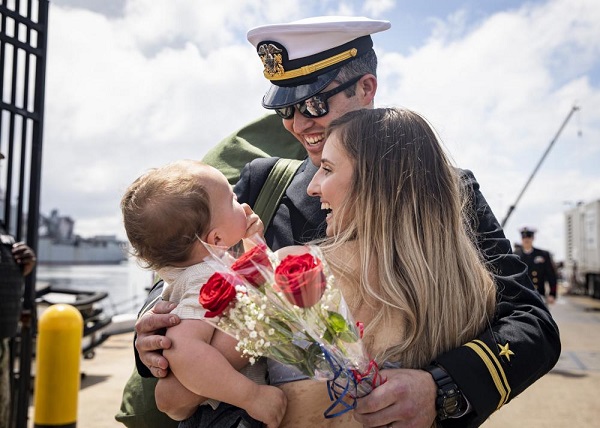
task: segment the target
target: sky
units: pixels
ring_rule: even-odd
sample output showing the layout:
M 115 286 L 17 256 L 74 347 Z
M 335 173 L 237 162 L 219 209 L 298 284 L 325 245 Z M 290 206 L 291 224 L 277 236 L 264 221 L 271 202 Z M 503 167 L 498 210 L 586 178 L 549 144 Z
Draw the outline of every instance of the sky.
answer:
M 50 4 L 42 181 L 41 212 L 46 215 L 53 209 L 74 218 L 79 235 L 114 234 L 125 239 L 118 202 L 127 186 L 146 170 L 181 158 L 201 158 L 212 146 L 244 124 L 268 112 L 259 104 L 270 83 L 263 77 L 261 61 L 244 35 L 254 26 L 295 20 L 317 15 L 358 15 L 391 21 L 391 29 L 373 36 L 379 64 L 376 106 L 405 106 L 421 113 L 433 124 L 456 165 L 473 171 L 496 217 L 502 221 L 553 140 L 554 144 L 506 224 L 505 233 L 512 242 L 520 242 L 519 228 L 526 225 L 537 228 L 535 246 L 550 250 L 558 261 L 564 259 L 565 212 L 577 203 L 600 200 L 600 3 L 595 0 L 500 1 L 452 0 L 427 1 L 389 0 L 346 1 L 312 0 L 270 0 L 201 2 L 196 0 L 52 0 Z M 570 117 L 558 138 L 554 139 L 565 118 Z

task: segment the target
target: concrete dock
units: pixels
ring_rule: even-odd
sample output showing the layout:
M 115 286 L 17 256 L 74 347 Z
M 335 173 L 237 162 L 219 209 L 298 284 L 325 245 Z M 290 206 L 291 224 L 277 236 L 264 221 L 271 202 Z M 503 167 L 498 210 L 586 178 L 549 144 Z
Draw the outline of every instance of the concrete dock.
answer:
M 561 358 L 553 370 L 492 416 L 483 426 L 489 428 L 523 427 L 534 428 L 588 428 L 600 426 L 600 300 L 582 296 L 561 295 L 551 307 L 551 311 L 561 331 L 562 349 Z M 134 367 L 132 344 L 133 333 L 112 336 L 98 348 L 94 359 L 82 360 L 81 369 L 84 374 L 79 395 L 77 427 L 88 428 L 124 427 L 113 418 L 119 409 L 123 387 Z M 30 425 L 33 426 L 33 409 L 31 409 Z
M 493 415 L 483 426 L 489 428 L 523 427 L 534 428 L 590 428 L 600 426 L 600 406 L 599 402 L 600 392 L 600 301 L 589 297 L 561 295 L 550 309 L 560 329 L 562 348 L 561 356 L 556 366 L 547 374 L 516 398 Z

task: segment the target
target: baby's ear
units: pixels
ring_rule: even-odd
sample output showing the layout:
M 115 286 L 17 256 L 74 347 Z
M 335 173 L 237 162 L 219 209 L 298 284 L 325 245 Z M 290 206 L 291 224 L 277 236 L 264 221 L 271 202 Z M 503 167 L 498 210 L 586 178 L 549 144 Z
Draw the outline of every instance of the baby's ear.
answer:
M 211 245 L 218 246 L 222 240 L 220 236 L 220 232 L 218 228 L 214 228 L 208 232 L 206 239 L 206 242 Z

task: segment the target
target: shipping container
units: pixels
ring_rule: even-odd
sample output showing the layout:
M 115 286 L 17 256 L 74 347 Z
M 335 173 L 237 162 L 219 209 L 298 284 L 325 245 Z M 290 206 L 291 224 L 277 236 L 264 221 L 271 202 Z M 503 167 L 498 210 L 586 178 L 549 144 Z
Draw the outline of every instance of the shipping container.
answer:
M 565 213 L 565 241 L 566 247 L 565 278 L 569 283 L 572 291 L 589 295 L 600 300 L 600 200 L 584 204 L 579 204 Z

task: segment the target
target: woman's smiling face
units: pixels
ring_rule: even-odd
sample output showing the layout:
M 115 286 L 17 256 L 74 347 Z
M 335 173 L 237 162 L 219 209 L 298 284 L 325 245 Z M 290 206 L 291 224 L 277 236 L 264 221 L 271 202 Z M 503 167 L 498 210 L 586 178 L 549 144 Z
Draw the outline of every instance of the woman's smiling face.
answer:
M 340 232 L 334 228 L 345 226 L 344 212 L 348 211 L 349 205 L 345 203 L 349 194 L 353 176 L 354 165 L 353 161 L 341 146 L 338 132 L 333 132 L 327 139 L 322 152 L 320 167 L 309 185 L 307 190 L 309 195 L 319 197 L 321 202 L 321 208 L 329 211 L 326 218 L 327 225 L 326 232 L 326 236 L 333 236 L 335 232 Z

